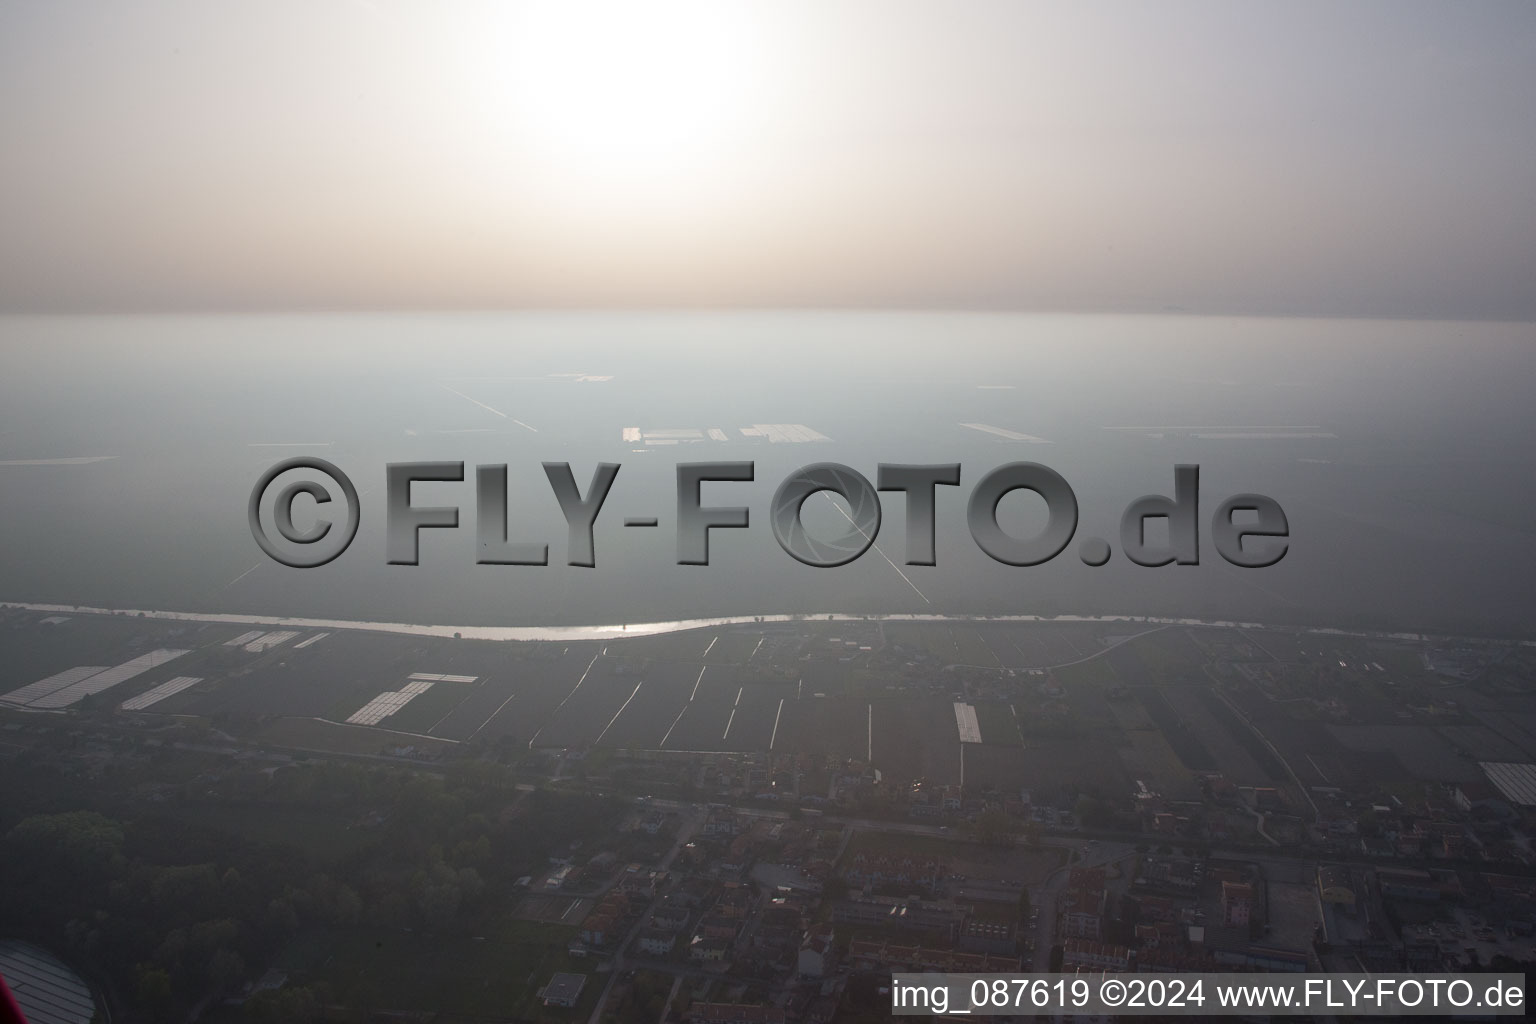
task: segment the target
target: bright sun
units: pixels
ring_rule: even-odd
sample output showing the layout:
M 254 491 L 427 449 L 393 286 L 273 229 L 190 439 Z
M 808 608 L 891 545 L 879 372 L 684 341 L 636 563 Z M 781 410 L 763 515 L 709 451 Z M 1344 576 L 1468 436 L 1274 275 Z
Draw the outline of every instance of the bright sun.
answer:
M 570 1 L 523 6 L 510 20 L 498 77 L 510 97 L 520 140 L 561 171 L 588 177 L 641 177 L 697 169 L 723 155 L 751 118 L 757 79 L 756 40 L 739 6 L 720 0 L 704 3 Z

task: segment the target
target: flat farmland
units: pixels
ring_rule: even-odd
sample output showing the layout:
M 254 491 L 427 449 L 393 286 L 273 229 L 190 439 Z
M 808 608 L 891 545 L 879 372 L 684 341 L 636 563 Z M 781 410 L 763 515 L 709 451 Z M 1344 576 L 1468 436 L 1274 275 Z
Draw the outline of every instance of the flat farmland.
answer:
M 1054 624 L 1040 627 L 1040 636 L 1049 665 L 1065 663 L 1098 653 L 1104 647 L 1097 639 L 1096 627 L 1084 624 Z
M 1016 793 L 1022 788 L 1028 788 L 1030 775 L 1030 759 L 1022 746 L 995 746 L 971 744 L 963 744 L 960 753 L 963 782 L 967 787 L 994 786 L 1004 793 Z
M 443 754 L 451 751 L 451 744 L 432 739 L 425 739 L 381 728 L 342 724 L 307 718 L 278 718 L 264 725 L 256 736 L 258 742 L 291 749 L 373 755 L 391 746 L 410 746 L 436 754 Z
M 975 627 L 957 626 L 952 628 L 952 637 L 962 664 L 972 665 L 991 668 L 1002 667 L 1003 663 L 980 632 Z
M 383 691 L 401 689 L 412 671 L 449 671 L 427 665 L 431 659 L 418 638 L 339 631 L 308 648 L 294 649 L 288 645 L 260 655 L 221 645 L 203 653 L 207 660 L 194 668 L 188 664 L 183 674 L 205 677 L 213 685 L 186 691 L 155 709 L 178 713 L 210 715 L 220 712 L 259 715 L 335 716 L 344 704 L 353 704 L 340 718 L 356 710 Z
M 695 629 L 616 639 L 609 642 L 610 653 L 641 657 L 662 661 L 687 661 L 700 659 L 720 629 L 711 627 L 706 629 Z
M 1438 684 L 1445 680 L 1436 679 L 1423 663 L 1423 648 L 1418 645 L 1379 643 L 1369 645 L 1365 652 L 1370 661 L 1381 665 L 1386 678 L 1400 683 L 1413 679 L 1432 679 Z
M 1218 769 L 1217 759 L 1203 743 L 1201 737 L 1175 710 L 1161 690 L 1146 689 L 1137 694 L 1149 716 L 1186 768 L 1193 772 Z
M 1160 691 L 1180 720 L 1210 754 L 1218 768 L 1226 778 L 1241 786 L 1265 786 L 1284 779 L 1284 772 L 1271 772 L 1262 767 L 1224 722 L 1218 720 L 1201 699 L 1205 694 L 1188 687 L 1174 687 Z M 1232 725 L 1242 725 L 1234 719 Z
M 869 705 L 866 701 L 843 698 L 814 698 L 807 693 L 802 699 L 785 702 L 775 750 L 791 753 L 802 752 L 816 756 L 831 755 L 841 758 L 866 759 L 868 743 Z
M 1347 749 L 1371 753 L 1390 753 L 1408 775 L 1421 780 L 1446 783 L 1478 781 L 1484 776 L 1475 761 L 1457 756 L 1449 744 L 1430 727 L 1411 725 L 1378 725 L 1346 726 L 1331 724 L 1326 726 L 1327 731 Z
M 1012 706 L 1008 703 L 996 701 L 974 701 L 983 743 L 990 745 L 1021 746 L 1024 741 L 1020 731 L 1020 726 Z
M 591 744 L 643 681 L 643 674 L 621 671 L 621 664 L 610 658 L 598 656 L 578 679 L 578 684 L 571 688 L 540 726 L 535 744 L 545 747 L 571 747 Z
M 802 664 L 799 676 L 800 684 L 797 689 L 806 699 L 817 693 L 823 693 L 830 697 L 842 695 L 848 688 L 850 673 L 845 665 L 823 662 L 810 662 Z
M 1122 680 L 1129 685 L 1166 685 L 1187 682 L 1204 683 L 1208 680 L 1201 669 L 1206 657 L 1183 628 L 1169 627 L 1155 630 L 1113 648 L 1106 656 Z
M 1199 700 L 1211 717 L 1224 729 L 1227 736 L 1247 753 L 1256 766 L 1273 781 L 1280 781 L 1289 778 L 1286 766 L 1270 747 L 1265 741 L 1268 737 L 1261 738 L 1251 726 L 1243 721 L 1223 695 L 1208 689 L 1194 691 Z
M 507 665 L 504 674 L 489 679 L 487 685 L 463 703 L 435 731 L 435 735 L 461 740 L 475 734 L 489 741 L 505 736 L 531 740 L 575 686 L 600 649 L 595 644 L 566 646 L 558 657 L 549 660 L 526 658 Z
M 510 674 L 504 673 L 481 679 L 471 686 L 459 704 L 429 730 L 432 734 L 457 739 L 467 739 L 516 693 Z
M 663 738 L 688 701 L 703 666 L 696 662 L 652 662 L 643 673 L 643 682 L 616 719 L 612 720 L 602 738 L 603 746 L 619 748 L 654 749 L 661 747 Z
M 1482 726 L 1445 726 L 1438 729 L 1439 734 L 1456 748 L 1475 753 L 1480 761 L 1524 761 L 1530 758 L 1529 748 L 1513 742 L 1492 729 Z
M 666 738 L 663 748 L 673 750 L 718 751 L 729 749 L 725 744 L 725 730 L 741 686 L 736 679 L 736 669 L 731 666 L 706 666 L 689 701 Z
M 1402 780 L 1453 782 L 1481 777 L 1469 754 L 1519 761 L 1536 747 L 1536 719 L 1497 687 L 1434 686 L 1436 698 L 1456 701 L 1456 712 L 1419 724 L 1401 713 L 1403 696 L 1387 680 L 1412 688 L 1427 678 L 1414 645 L 1267 631 L 1244 633 L 1283 660 L 1306 656 L 1347 705 L 1347 725 L 1307 701 L 1274 702 L 1235 677 L 1218 691 L 1202 666 L 1235 650 L 1234 632 L 1177 626 L 1154 629 L 1107 650 L 1104 640 L 1150 629 L 1137 623 L 829 622 L 713 627 L 657 636 L 565 642 L 490 642 L 336 629 L 308 648 L 294 647 L 314 629 L 266 652 L 226 644 L 249 628 L 78 614 L 52 627 L 30 613 L 0 615 L 0 676 L 14 689 L 76 665 L 116 665 L 155 647 L 187 647 L 191 653 L 79 710 L 81 715 L 111 714 L 117 703 L 173 675 L 204 680 L 156 704 L 149 712 L 211 717 L 229 713 L 265 719 L 256 735 L 275 745 L 371 754 L 396 745 L 434 746 L 407 733 L 454 741 L 513 740 L 537 746 L 803 753 L 869 760 L 888 776 L 999 787 L 1124 792 L 1139 777 L 1171 797 L 1190 794 L 1192 771 L 1215 768 L 1240 785 L 1284 784 L 1275 758 L 1220 701 L 1228 698 L 1249 716 L 1308 785 L 1387 775 Z M 474 676 L 474 683 L 439 682 L 374 727 L 332 726 L 384 691 L 400 690 L 416 672 Z M 1049 676 L 907 670 L 902 660 L 877 653 L 883 637 L 943 662 L 998 669 L 1055 666 Z M 948 691 L 970 686 L 983 742 L 961 747 Z M 1304 675 L 1312 665 L 1265 666 Z
M 873 725 L 873 756 L 871 762 L 876 768 L 897 778 L 923 779 L 933 784 L 957 784 L 960 780 L 960 742 L 952 702 L 941 699 L 925 699 L 876 701 L 871 705 Z M 868 728 L 867 720 L 859 731 L 862 740 Z
M 1025 653 L 1025 646 L 1032 642 L 1027 639 L 1027 631 L 1021 628 L 994 624 L 979 624 L 972 629 L 986 645 L 998 664 L 1006 668 L 1016 669 L 1037 667 L 1043 663 L 1044 647 L 1036 643 L 1032 653 Z
M 1025 747 L 970 746 L 966 752 L 966 783 L 991 782 L 1004 792 L 1016 792 L 1021 788 L 1047 795 L 1060 790 L 1092 791 L 1105 795 L 1127 792 L 1134 778 L 1118 756 L 1122 750 L 1118 740 L 1107 745 L 1096 739 L 1087 744 L 1083 739 L 1069 736 L 1031 737 Z M 1084 749 L 1091 749 L 1094 756 L 1084 757 Z
M 900 641 L 907 646 L 926 650 L 944 664 L 952 664 L 961 662 L 961 652 L 955 643 L 950 626 L 940 623 L 903 623 L 893 632 L 893 627 L 887 626 L 887 635 L 893 638 L 900 636 Z
M 1160 732 L 1156 728 L 1148 730 L 1133 730 L 1125 733 L 1129 746 L 1120 751 L 1120 758 L 1126 772 L 1134 779 L 1145 781 L 1150 788 L 1174 799 L 1189 798 L 1198 792 L 1193 776 Z
M 1508 709 L 1478 709 L 1472 713 L 1484 726 L 1500 735 L 1506 741 L 1523 751 L 1523 756 L 1509 760 L 1523 760 L 1536 759 L 1536 715 Z M 1480 760 L 1489 760 L 1493 758 L 1484 757 Z
M 781 719 L 779 712 L 781 702 L 786 704 L 794 698 L 794 688 L 789 686 L 748 685 L 743 688 L 728 723 L 728 730 L 721 742 L 726 749 L 740 752 L 767 751 L 773 735 L 776 718 Z
M 706 644 L 709 649 L 707 654 L 700 655 L 708 664 L 723 665 L 739 665 L 745 663 L 762 641 L 762 634 L 758 632 L 749 632 L 738 630 L 721 630 L 712 639 L 712 645 Z
M 1081 687 L 1090 686 L 1102 688 L 1117 685 L 1120 680 L 1110 660 L 1110 656 L 1106 655 L 1064 666 L 1053 670 L 1054 676 L 1071 695 L 1080 692 Z
M 86 665 L 113 666 L 157 647 L 193 650 L 178 661 L 187 664 L 199 653 L 197 649 L 238 635 L 245 631 L 231 626 L 154 622 L 121 616 L 69 616 L 65 623 L 41 625 L 45 613 L 23 612 L 0 612 L 8 627 L 0 627 L 0 694 L 10 692 L 73 667 Z M 117 689 L 129 695 L 126 685 Z
M 1194 789 L 1193 778 L 1161 733 L 1142 701 L 1131 699 L 1107 702 L 1121 737 L 1118 753 L 1125 772 L 1130 778 L 1145 781 L 1150 787 L 1172 796 Z
M 1251 717 L 1304 785 L 1347 785 L 1353 773 L 1348 763 L 1358 760 L 1326 730 L 1314 723 L 1272 714 L 1269 718 Z
M 1268 630 L 1244 630 L 1243 635 L 1277 661 L 1295 663 L 1307 660 L 1294 635 Z
M 392 729 L 431 735 L 434 727 L 471 695 L 476 684 L 437 681 L 429 689 L 418 695 L 398 711 L 382 720 L 381 725 Z

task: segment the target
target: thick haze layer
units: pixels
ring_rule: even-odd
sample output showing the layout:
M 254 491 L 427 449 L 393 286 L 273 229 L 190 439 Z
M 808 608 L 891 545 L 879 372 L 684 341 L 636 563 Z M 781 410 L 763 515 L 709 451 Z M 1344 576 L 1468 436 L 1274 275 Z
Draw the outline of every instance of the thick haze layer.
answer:
M 1529 635 L 1536 618 L 1530 383 L 1536 376 L 1536 327 L 1516 324 L 1169 317 L 760 313 L 0 318 L 6 369 L 0 385 L 0 600 L 415 623 L 510 626 L 640 622 L 778 613 L 1103 614 L 1161 615 L 1412 631 Z M 879 462 L 961 463 L 961 487 L 938 489 L 936 567 L 904 566 L 902 496 L 888 493 L 877 549 L 838 569 L 801 566 L 777 546 L 766 513 L 775 487 L 795 468 L 817 461 L 842 462 L 873 478 Z M 246 522 L 246 499 L 262 470 L 295 454 L 320 455 L 352 476 L 361 495 L 361 528 L 351 549 L 322 569 L 287 569 L 260 554 Z M 1082 510 L 1076 540 L 1054 561 L 1031 569 L 1000 565 L 980 552 L 964 526 L 970 488 L 990 469 L 1015 460 L 1045 463 L 1070 481 Z M 1143 568 L 1119 551 L 1120 512 L 1141 494 L 1171 494 L 1176 463 L 1201 465 L 1201 565 Z M 386 462 L 460 459 L 471 466 L 467 482 L 416 485 L 415 504 L 459 506 L 460 529 L 422 531 L 420 566 L 386 565 L 383 490 Z M 754 460 L 755 482 L 706 484 L 704 504 L 749 506 L 751 528 L 713 532 L 710 566 L 676 566 L 675 465 L 684 461 Z M 1215 555 L 1207 525 L 1221 499 L 1245 491 L 1273 496 L 1290 516 L 1292 549 L 1274 568 L 1238 570 Z M 473 470 L 480 463 L 509 465 L 511 539 L 549 543 L 550 566 L 476 566 Z M 566 566 L 566 526 L 539 463 L 566 460 L 584 491 L 598 460 L 622 466 L 597 523 L 595 568 Z M 1023 492 L 1004 498 L 999 520 L 1022 536 L 1038 530 L 1042 516 Z M 847 530 L 829 501 L 811 501 L 806 523 L 828 539 Z M 1101 569 L 1082 564 L 1078 540 L 1107 537 L 1116 553 Z M 628 516 L 658 516 L 659 529 L 625 529 Z
M 0 21 L 0 308 L 15 311 L 697 305 L 971 307 L 1522 319 L 1535 317 L 1536 121 L 1536 6 L 1528 3 L 676 3 L 407 3 L 391 0 L 217 4 L 178 2 L 3 4 Z

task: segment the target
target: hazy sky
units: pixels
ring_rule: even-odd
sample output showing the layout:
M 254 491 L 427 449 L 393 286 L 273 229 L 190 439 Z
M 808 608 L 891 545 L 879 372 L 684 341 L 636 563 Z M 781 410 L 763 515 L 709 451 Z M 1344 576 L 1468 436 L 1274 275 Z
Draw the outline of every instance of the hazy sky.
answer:
M 1504 3 L 770 3 L 564 2 L 529 6 L 393 0 L 84 3 L 0 1 L 0 310 L 666 306 L 948 306 L 1536 318 L 1536 3 Z

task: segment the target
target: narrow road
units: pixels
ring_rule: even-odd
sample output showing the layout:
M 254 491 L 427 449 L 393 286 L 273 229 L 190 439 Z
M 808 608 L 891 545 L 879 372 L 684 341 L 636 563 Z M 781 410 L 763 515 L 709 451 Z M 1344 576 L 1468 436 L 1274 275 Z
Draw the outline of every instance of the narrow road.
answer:
M 599 1024 L 603 1010 L 615 984 L 624 971 L 626 962 L 626 951 L 641 930 L 645 928 L 652 914 L 657 908 L 661 900 L 657 897 L 652 900 L 620 942 L 611 963 L 608 979 L 589 1018 L 588 1024 Z M 681 849 L 701 827 L 705 814 L 702 809 L 697 809 L 679 825 L 676 841 L 657 865 L 662 870 L 667 870 Z

